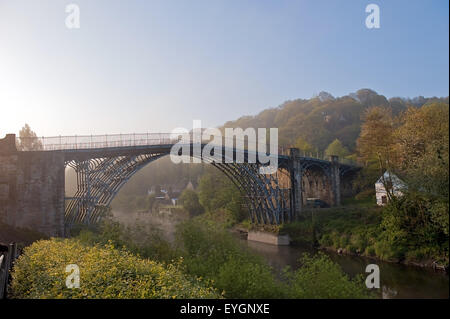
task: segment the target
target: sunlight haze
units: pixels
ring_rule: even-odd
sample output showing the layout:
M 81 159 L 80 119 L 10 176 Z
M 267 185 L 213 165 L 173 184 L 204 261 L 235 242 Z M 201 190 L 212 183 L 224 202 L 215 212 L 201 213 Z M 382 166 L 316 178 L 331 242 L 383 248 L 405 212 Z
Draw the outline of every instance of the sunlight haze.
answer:
M 364 26 L 366 1 L 192 1 L 74 1 L 80 8 L 80 29 L 68 29 L 65 25 L 67 1 L 16 1 L 0 0 L 0 137 L 7 133 L 16 133 L 27 122 L 39 136 L 145 132 L 168 132 L 177 127 L 191 128 L 193 119 L 200 119 L 205 127 L 217 126 L 244 115 L 254 115 L 266 108 L 276 107 L 287 100 L 310 97 L 324 90 L 338 97 L 363 88 L 370 88 L 387 97 L 448 96 L 448 1 L 378 1 L 381 11 L 381 29 L 369 30 Z

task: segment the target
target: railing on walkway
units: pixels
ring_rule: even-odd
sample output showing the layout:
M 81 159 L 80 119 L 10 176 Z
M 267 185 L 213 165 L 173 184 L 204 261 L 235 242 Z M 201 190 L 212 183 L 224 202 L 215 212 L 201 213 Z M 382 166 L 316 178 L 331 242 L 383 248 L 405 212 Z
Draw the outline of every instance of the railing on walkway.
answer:
M 76 150 L 102 148 L 125 147 L 160 145 L 176 144 L 180 140 L 173 137 L 172 133 L 131 133 L 133 134 L 89 135 L 61 136 L 43 137 L 17 137 L 16 140 L 17 149 L 21 151 L 30 151 L 37 150 L 46 151 L 69 150 Z M 300 157 L 329 161 L 330 157 L 323 152 L 307 152 L 300 150 L 299 153 Z M 250 150 L 249 146 L 246 141 L 228 138 L 222 136 L 222 145 L 225 145 L 225 140 L 228 140 L 238 148 L 238 145 L 244 145 L 243 149 Z M 349 165 L 357 165 L 357 163 L 351 159 L 339 157 L 339 163 Z M 283 147 L 278 147 L 278 155 L 289 155 L 289 148 Z M 210 143 L 212 139 L 210 140 L 202 140 L 201 143 Z M 269 150 L 272 145 L 267 145 L 265 149 Z
M 63 150 L 91 149 L 96 148 L 121 147 L 134 146 L 157 145 L 170 144 L 174 142 L 169 133 L 145 133 L 141 134 L 134 134 L 90 135 L 61 136 L 43 137 L 28 137 L 24 138 L 18 137 L 16 143 L 20 151 L 40 150 L 46 151 Z

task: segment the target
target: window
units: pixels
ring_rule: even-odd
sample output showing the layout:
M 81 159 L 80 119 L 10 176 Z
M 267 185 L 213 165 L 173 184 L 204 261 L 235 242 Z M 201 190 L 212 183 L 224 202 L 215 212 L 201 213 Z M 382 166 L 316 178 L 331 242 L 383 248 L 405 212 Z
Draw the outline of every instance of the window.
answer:
M 383 195 L 381 198 L 382 204 L 386 204 L 387 202 L 387 196 Z

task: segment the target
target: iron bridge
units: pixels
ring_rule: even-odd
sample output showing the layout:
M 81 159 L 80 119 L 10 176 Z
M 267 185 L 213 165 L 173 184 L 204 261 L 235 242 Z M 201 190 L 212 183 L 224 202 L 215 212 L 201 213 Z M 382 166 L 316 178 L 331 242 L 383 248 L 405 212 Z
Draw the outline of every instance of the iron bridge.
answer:
M 294 221 L 301 213 L 307 197 L 322 197 L 331 205 L 340 205 L 342 181 L 358 170 L 358 166 L 340 161 L 335 155 L 331 160 L 301 155 L 298 149 L 290 149 L 288 155 L 277 154 L 278 168 L 275 174 L 262 174 L 260 168 L 268 165 L 259 161 L 249 161 L 252 151 L 233 147 L 231 156 L 225 157 L 229 150 L 221 146 L 217 155 L 212 152 L 200 156 L 203 162 L 211 164 L 229 178 L 245 198 L 251 220 L 254 224 L 280 224 Z M 65 224 L 69 227 L 75 224 L 90 224 L 98 222 L 117 194 L 130 178 L 146 165 L 164 156 L 170 155 L 171 147 L 179 141 L 172 138 L 170 134 L 160 133 L 146 133 L 144 134 L 132 134 L 42 137 L 36 138 L 32 141 L 43 152 L 56 152 L 64 154 L 65 166 L 73 168 L 77 177 L 77 190 L 73 197 L 66 197 Z M 204 148 L 206 143 L 189 144 L 191 151 L 196 147 Z M 238 163 L 236 159 L 238 155 L 243 155 L 244 161 Z

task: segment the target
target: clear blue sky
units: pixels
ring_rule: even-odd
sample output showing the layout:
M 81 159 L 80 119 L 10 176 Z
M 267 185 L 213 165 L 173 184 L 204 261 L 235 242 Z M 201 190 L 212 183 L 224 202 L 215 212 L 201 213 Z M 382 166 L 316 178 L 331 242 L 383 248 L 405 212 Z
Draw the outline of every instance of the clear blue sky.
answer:
M 287 99 L 308 98 L 323 90 L 339 97 L 362 88 L 371 88 L 387 97 L 444 96 L 449 95 L 449 0 L 417 1 L 391 0 L 387 1 L 339 0 L 322 1 L 254 0 L 220 0 L 102 1 L 98 0 L 42 1 L 0 0 L 0 137 L 9 132 L 17 132 L 26 121 L 40 135 L 64 135 L 170 131 L 176 127 L 191 128 L 193 119 L 201 119 L 204 127 L 215 126 L 243 115 L 255 114 L 268 107 L 276 107 Z M 81 29 L 70 30 L 65 27 L 65 6 L 71 2 L 79 5 Z M 381 12 L 381 29 L 367 29 L 365 7 L 371 3 L 379 4 Z

